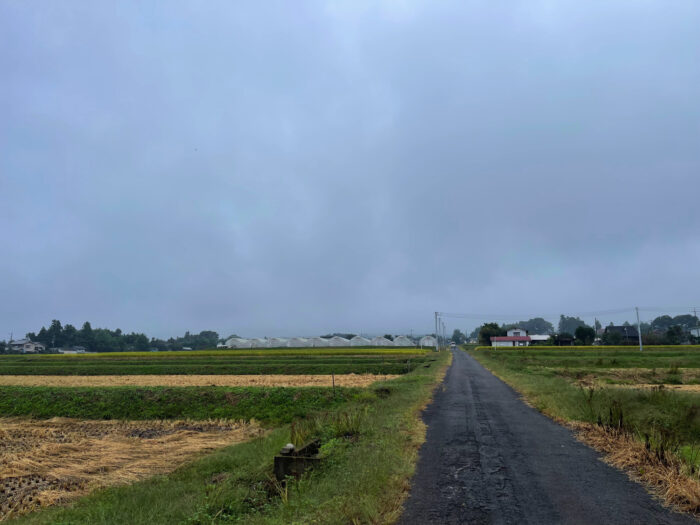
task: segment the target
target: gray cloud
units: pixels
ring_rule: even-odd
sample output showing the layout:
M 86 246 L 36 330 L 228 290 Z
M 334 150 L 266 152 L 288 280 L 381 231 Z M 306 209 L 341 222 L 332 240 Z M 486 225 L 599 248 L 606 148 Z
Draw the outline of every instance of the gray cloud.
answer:
M 151 4 L 62 2 L 33 9 L 19 1 L 0 4 L 0 220 L 5 256 L 0 259 L 0 330 L 34 331 L 51 319 L 136 330 L 159 336 L 209 328 L 248 335 L 310 334 L 335 330 L 377 332 L 431 329 L 432 310 L 541 313 L 589 311 L 633 304 L 694 304 L 700 257 L 698 198 L 700 187 L 700 104 L 696 93 L 700 80 L 700 8 L 696 2 L 517 2 L 504 7 L 488 2 L 403 3 L 272 3 Z

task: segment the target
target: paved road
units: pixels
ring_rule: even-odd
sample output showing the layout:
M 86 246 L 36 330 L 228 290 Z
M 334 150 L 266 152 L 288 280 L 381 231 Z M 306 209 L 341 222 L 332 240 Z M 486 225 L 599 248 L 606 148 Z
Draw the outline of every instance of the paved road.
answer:
M 521 401 L 517 393 L 461 350 L 456 350 L 443 385 L 436 393 L 433 402 L 423 414 L 428 428 L 426 442 L 422 448 L 410 495 L 400 523 L 404 525 L 451 524 L 683 524 L 698 524 L 693 518 L 667 510 L 646 493 L 641 486 L 628 480 L 626 475 L 600 461 L 598 453 L 575 440 L 571 432 L 553 422 Z

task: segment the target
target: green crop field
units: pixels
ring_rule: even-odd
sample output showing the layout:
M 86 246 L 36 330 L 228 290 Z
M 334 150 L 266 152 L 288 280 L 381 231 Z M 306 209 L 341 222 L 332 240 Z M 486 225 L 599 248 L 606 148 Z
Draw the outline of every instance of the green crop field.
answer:
M 346 350 L 307 349 L 281 352 L 273 350 L 257 351 L 135 353 L 116 353 L 73 355 L 0 356 L 0 375 L 131 375 L 154 374 L 230 374 L 239 375 L 262 374 L 343 374 L 353 373 L 388 374 L 403 374 L 436 358 L 432 352 L 394 350 L 388 353 L 383 349 L 363 349 L 358 353 L 352 353 Z
M 256 419 L 268 429 L 265 434 L 249 442 L 229 446 L 198 457 L 173 472 L 126 485 L 103 487 L 65 507 L 53 506 L 18 516 L 17 523 L 126 524 L 185 524 L 240 523 L 278 525 L 289 523 L 393 523 L 400 513 L 402 498 L 415 465 L 417 449 L 424 439 L 424 428 L 419 415 L 442 375 L 451 355 L 447 352 L 410 357 L 422 363 L 393 380 L 363 388 L 222 388 L 218 387 L 142 388 L 127 387 L 85 388 L 0 387 L 0 414 L 41 418 L 65 416 L 87 419 L 138 419 L 185 418 L 198 420 L 215 418 Z M 311 474 L 279 484 L 272 474 L 272 458 L 288 441 L 300 445 L 312 439 L 320 439 L 322 463 Z M 97 365 L 109 358 L 88 359 L 76 359 Z M 130 439 L 149 440 L 148 435 Z

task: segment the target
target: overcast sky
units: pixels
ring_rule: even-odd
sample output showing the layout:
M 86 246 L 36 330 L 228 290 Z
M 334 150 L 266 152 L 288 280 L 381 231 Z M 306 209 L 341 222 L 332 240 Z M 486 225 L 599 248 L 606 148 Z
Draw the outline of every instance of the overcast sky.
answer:
M 37 330 L 55 318 L 80 326 L 83 322 L 163 337 L 207 329 L 247 336 L 312 335 L 334 331 L 394 333 L 431 331 L 433 311 L 542 315 L 596 311 L 636 305 L 691 306 L 700 302 L 700 3 L 696 1 L 623 1 L 287 2 L 0 1 L 0 340 Z M 472 328 L 479 320 L 459 320 L 454 327 Z

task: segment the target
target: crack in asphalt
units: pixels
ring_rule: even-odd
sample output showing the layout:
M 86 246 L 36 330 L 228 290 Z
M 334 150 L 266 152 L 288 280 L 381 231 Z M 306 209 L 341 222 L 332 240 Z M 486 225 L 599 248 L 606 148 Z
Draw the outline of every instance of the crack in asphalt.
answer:
M 404 512 L 399 521 L 401 525 L 456 524 L 589 524 L 594 525 L 665 524 L 670 525 L 697 524 L 695 518 L 666 509 L 639 485 L 628 479 L 626 475 L 601 461 L 600 454 L 575 439 L 571 431 L 557 424 L 524 403 L 518 394 L 463 351 L 456 349 L 442 388 L 437 389 L 433 401 L 422 415 L 428 427 L 426 441 L 421 448 L 418 464 Z

